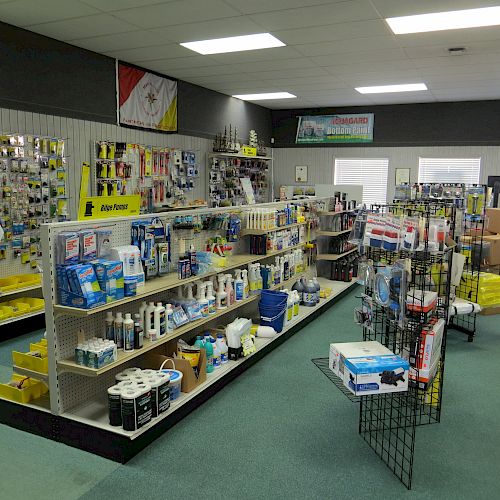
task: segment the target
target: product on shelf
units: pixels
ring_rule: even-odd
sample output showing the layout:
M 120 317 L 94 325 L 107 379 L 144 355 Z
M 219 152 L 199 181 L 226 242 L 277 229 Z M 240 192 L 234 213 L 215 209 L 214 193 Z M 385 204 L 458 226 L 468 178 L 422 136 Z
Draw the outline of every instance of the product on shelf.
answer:
M 91 368 L 98 369 L 117 360 L 117 344 L 112 340 L 105 340 L 94 336 L 91 340 L 78 344 L 75 350 L 75 362 L 79 365 Z

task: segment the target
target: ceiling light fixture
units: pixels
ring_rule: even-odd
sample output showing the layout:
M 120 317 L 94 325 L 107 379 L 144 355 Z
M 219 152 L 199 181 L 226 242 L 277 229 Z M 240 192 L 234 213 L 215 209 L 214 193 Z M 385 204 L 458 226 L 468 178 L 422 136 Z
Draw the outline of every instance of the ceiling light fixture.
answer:
M 392 31 L 396 34 L 404 34 L 468 28 L 500 25 L 500 6 L 442 12 L 389 18 L 385 19 Z
M 354 89 L 362 94 L 388 93 L 399 92 L 421 91 L 428 90 L 427 86 L 423 83 L 414 83 L 410 84 L 404 84 L 388 85 L 380 86 L 358 87 Z
M 256 34 L 230 37 L 191 42 L 180 43 L 180 45 L 203 55 L 253 50 L 285 46 L 285 44 L 269 33 Z
M 279 99 L 296 98 L 297 96 L 287 92 L 277 92 L 273 93 L 265 93 L 253 94 L 235 95 L 231 96 L 242 100 L 262 100 Z

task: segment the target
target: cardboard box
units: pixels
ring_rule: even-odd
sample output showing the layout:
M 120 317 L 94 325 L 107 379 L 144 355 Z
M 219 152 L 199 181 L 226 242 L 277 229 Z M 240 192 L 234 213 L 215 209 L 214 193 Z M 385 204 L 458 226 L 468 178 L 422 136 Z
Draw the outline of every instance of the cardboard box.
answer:
M 500 208 L 486 208 L 486 221 L 485 230 L 495 233 L 500 233 Z
M 143 358 L 145 368 L 155 369 L 159 369 L 163 362 L 168 359 L 173 359 L 175 365 L 175 369 L 181 371 L 183 375 L 181 386 L 181 391 L 187 393 L 192 391 L 202 383 L 206 381 L 207 376 L 206 367 L 206 357 L 205 350 L 201 348 L 200 359 L 198 365 L 199 376 L 197 377 L 188 360 L 177 358 L 172 358 L 173 352 L 169 352 L 168 346 L 161 346 L 153 352 L 145 354 Z M 172 368 L 171 363 L 167 363 L 167 368 Z
M 409 369 L 410 367 L 408 361 L 396 355 L 384 355 L 380 356 L 372 356 L 361 358 L 345 359 L 344 384 L 352 393 L 359 396 L 388 393 L 403 392 L 408 390 Z
M 485 243 L 489 243 L 489 255 L 486 255 L 486 258 L 489 265 L 500 265 L 500 235 L 494 235 L 492 236 L 486 236 L 482 239 Z
M 394 354 L 390 350 L 377 341 L 360 341 L 362 342 L 339 343 L 334 343 L 330 344 L 329 361 L 329 368 L 338 376 L 343 379 L 345 360 L 347 358 L 351 358 L 371 356 L 387 354 Z

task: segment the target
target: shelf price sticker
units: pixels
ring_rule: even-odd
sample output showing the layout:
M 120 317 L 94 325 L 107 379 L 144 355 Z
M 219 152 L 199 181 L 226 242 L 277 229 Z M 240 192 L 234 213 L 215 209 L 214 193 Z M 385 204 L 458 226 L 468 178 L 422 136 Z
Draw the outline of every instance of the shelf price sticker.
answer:
M 89 197 L 80 198 L 78 216 L 78 220 L 87 220 L 140 215 L 140 195 L 128 195 L 126 196 Z
M 245 156 L 253 157 L 257 156 L 257 148 L 247 146 L 243 146 L 242 149 L 242 154 Z

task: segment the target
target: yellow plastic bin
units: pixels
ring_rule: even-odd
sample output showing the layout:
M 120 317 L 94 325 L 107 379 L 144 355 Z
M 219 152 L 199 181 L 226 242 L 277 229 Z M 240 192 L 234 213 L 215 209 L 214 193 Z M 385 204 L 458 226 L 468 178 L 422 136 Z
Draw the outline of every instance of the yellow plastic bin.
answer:
M 41 284 L 41 274 L 23 274 L 21 275 L 15 275 L 4 278 L 0 278 L 0 293 L 3 293 Z
M 20 297 L 9 302 L 17 305 L 21 304 L 21 309 L 25 305 L 29 305 L 29 312 L 34 312 L 38 311 L 43 310 L 45 306 L 44 303 L 44 299 L 38 298 Z
M 0 384 L 0 397 L 9 400 L 20 403 L 27 403 L 42 396 L 48 392 L 48 387 L 42 381 L 16 374 L 13 374 L 11 381 L 20 382 L 24 380 L 21 389 L 7 384 Z
M 3 321 L 8 319 L 12 317 L 14 314 L 13 308 L 9 306 L 2 303 L 0 303 L 0 321 Z
M 17 301 L 19 300 L 13 300 L 3 303 L 3 304 L 8 306 L 12 308 L 12 315 L 17 317 L 18 316 L 22 316 L 22 315 L 30 313 L 30 308 L 29 304 L 22 302 Z
M 47 349 L 37 344 L 30 344 L 30 352 L 38 351 L 41 355 L 41 357 L 34 356 L 28 353 L 24 353 L 16 351 L 12 351 L 12 355 L 13 363 L 16 366 L 44 374 L 48 374 L 48 364 Z

